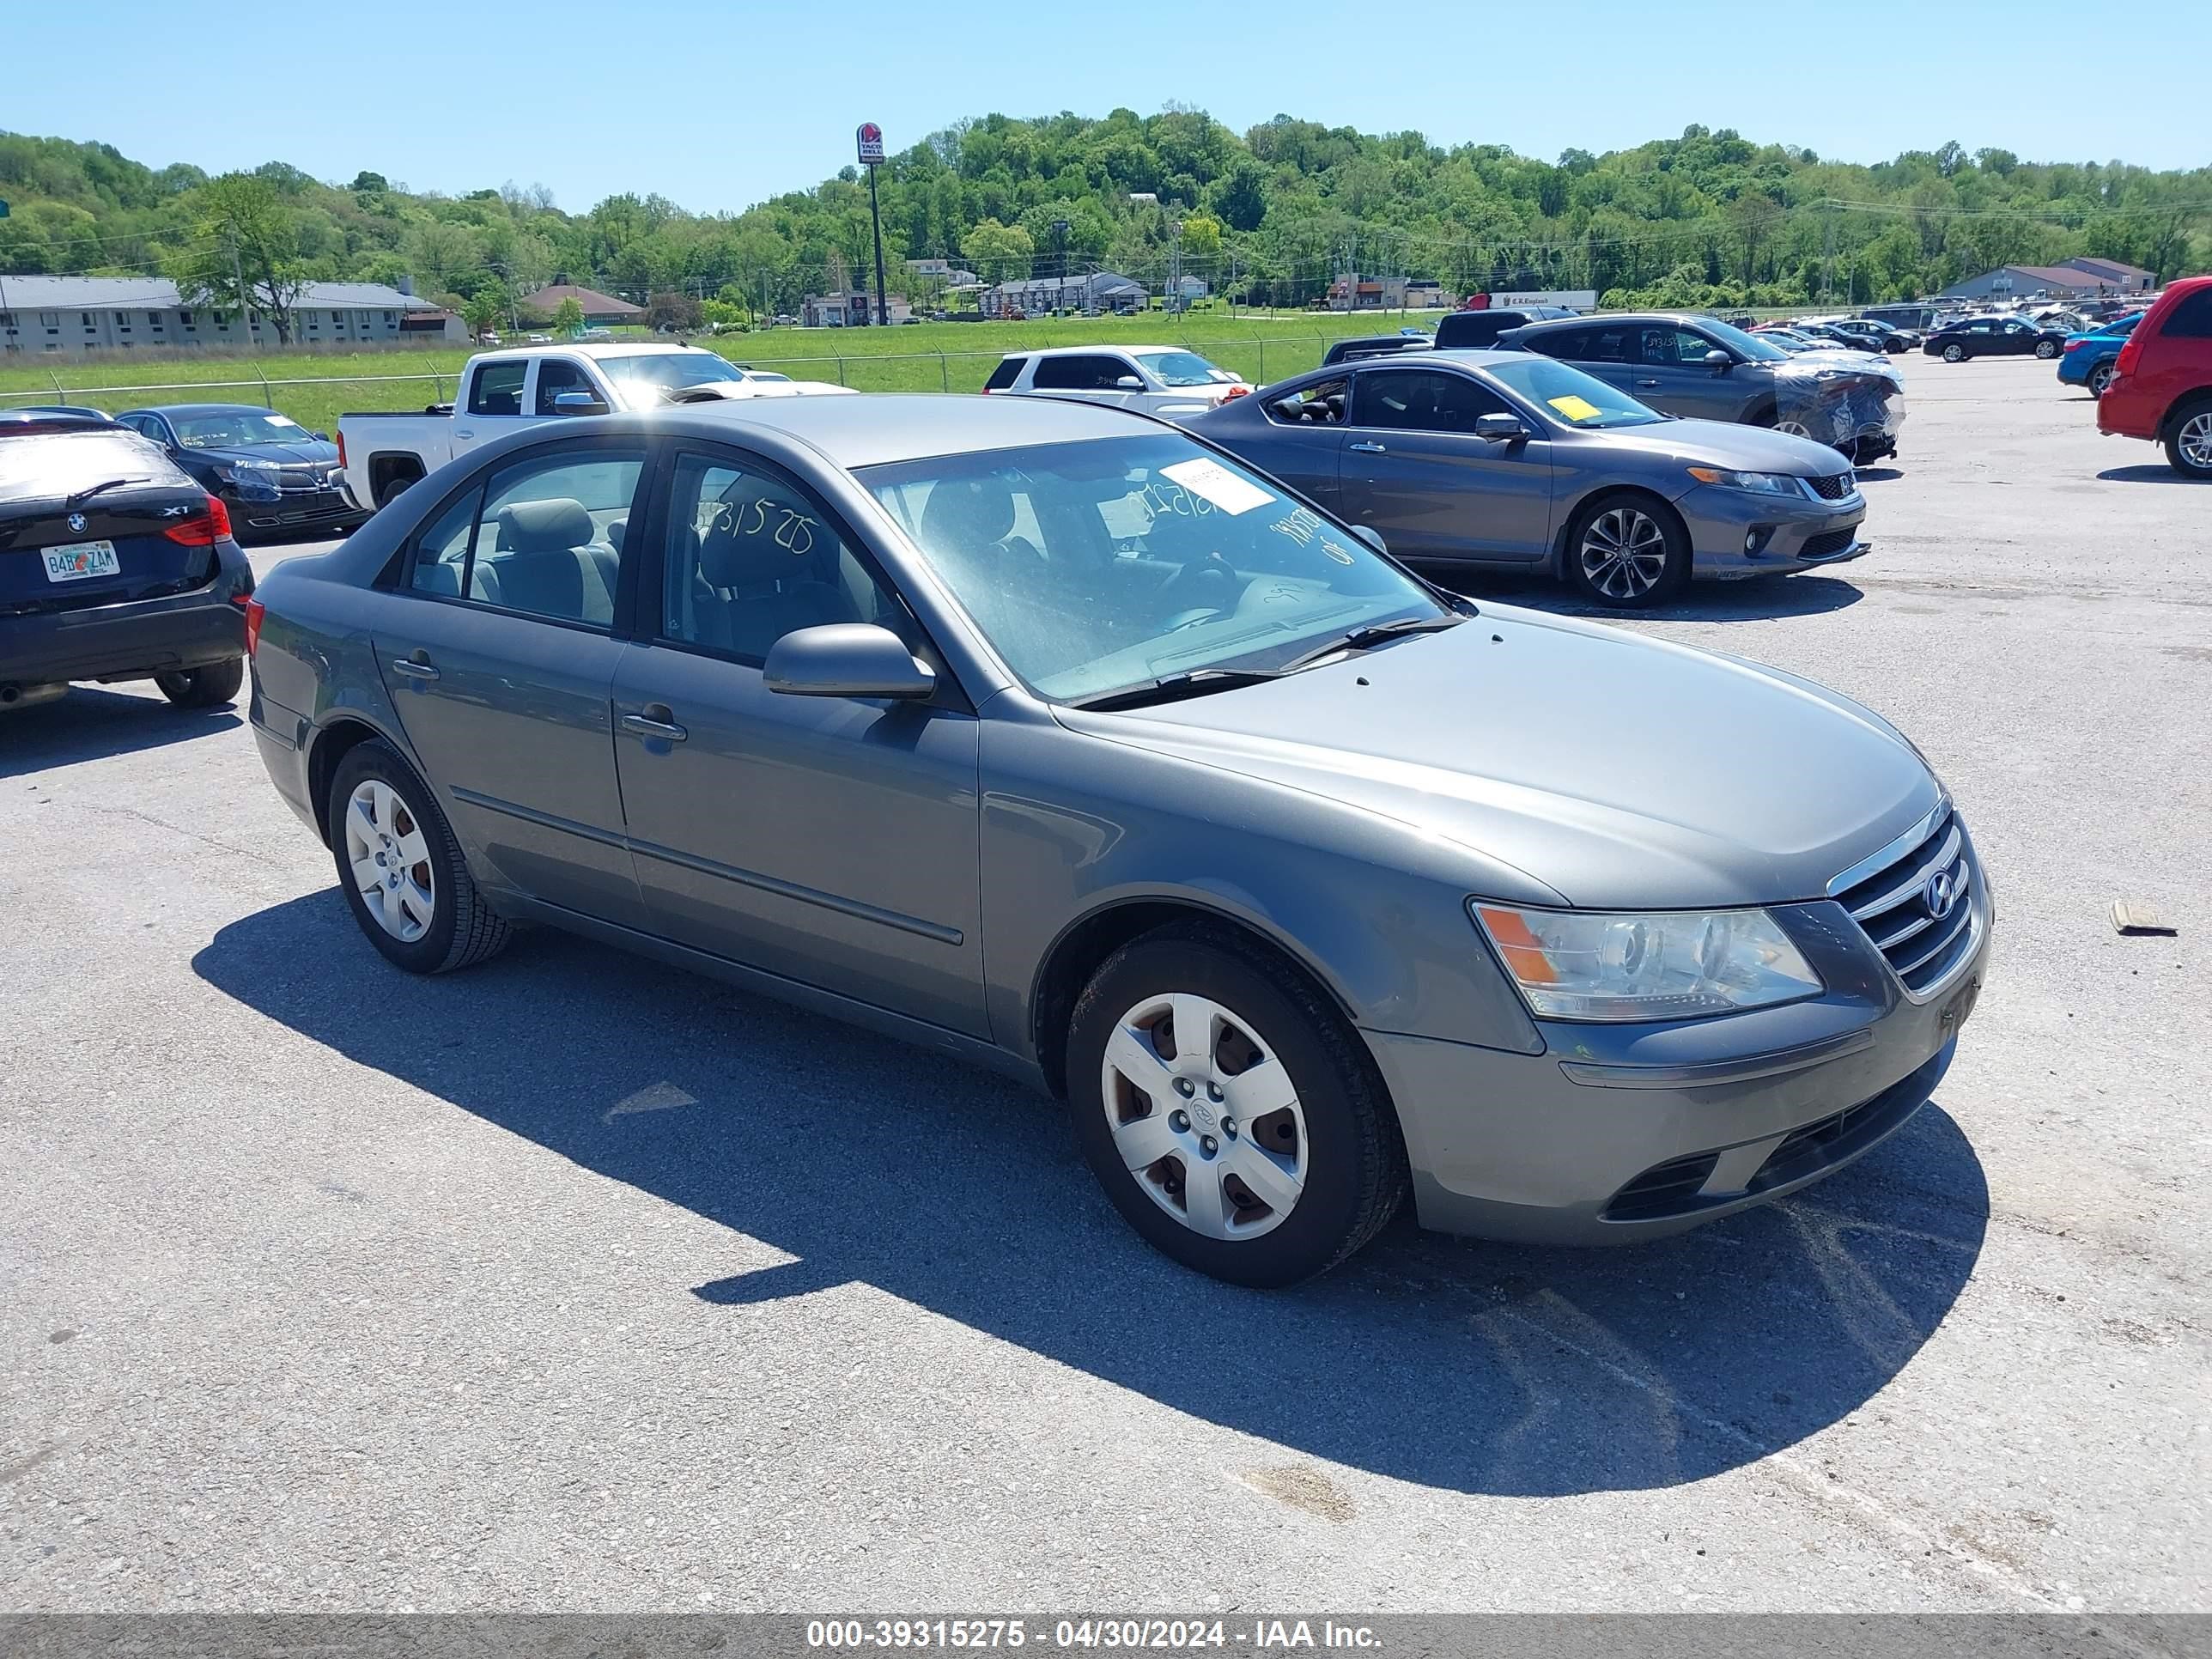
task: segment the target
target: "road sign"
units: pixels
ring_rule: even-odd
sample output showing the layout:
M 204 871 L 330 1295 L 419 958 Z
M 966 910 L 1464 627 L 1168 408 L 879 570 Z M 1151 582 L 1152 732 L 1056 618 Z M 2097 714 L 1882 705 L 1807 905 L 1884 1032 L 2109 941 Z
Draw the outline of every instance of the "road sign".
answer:
M 856 132 L 858 161 L 864 166 L 873 167 L 880 165 L 885 161 L 883 134 L 880 126 L 872 122 L 865 122 L 859 126 Z

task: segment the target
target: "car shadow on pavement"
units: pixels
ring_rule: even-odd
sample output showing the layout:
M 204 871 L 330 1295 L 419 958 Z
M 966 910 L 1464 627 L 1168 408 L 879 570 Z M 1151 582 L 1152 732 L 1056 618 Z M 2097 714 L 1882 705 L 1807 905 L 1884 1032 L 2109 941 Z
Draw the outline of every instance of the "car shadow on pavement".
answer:
M 2191 478 L 2164 465 L 2133 465 L 2106 469 L 2095 475 L 2100 481 L 2168 484 L 2185 486 L 2195 486 L 2203 484 L 2207 480 Z
M 224 927 L 193 960 L 203 980 L 292 1031 L 623 1184 L 797 1258 L 785 1264 L 658 1291 L 731 1309 L 859 1282 L 1255 1439 L 1255 1471 L 1280 1467 L 1277 1449 L 1433 1487 L 1524 1497 L 1663 1487 L 1756 1462 L 1847 1417 L 1880 1393 L 1938 1327 L 1974 1268 L 1989 1215 L 1981 1167 L 1957 1123 L 1934 1104 L 1868 1158 L 1804 1194 L 1663 1242 L 1602 1250 L 1538 1249 L 1437 1238 L 1404 1219 L 1336 1273 L 1291 1292 L 1245 1292 L 1181 1269 L 1138 1241 L 1097 1189 L 1056 1105 L 983 1071 L 555 933 L 531 932 L 484 968 L 436 981 L 405 976 L 374 955 L 334 889 L 262 910 Z
M 1814 573 L 1728 582 L 1693 583 L 1686 592 L 1645 609 L 1626 611 L 1592 604 L 1565 583 L 1429 569 L 1423 573 L 1439 584 L 1471 598 L 1600 621 L 1622 623 L 1645 620 L 1732 622 L 1756 621 L 1832 613 L 1858 603 L 1864 596 L 1856 586 L 1836 576 Z
M 240 726 L 240 716 L 231 708 L 198 711 L 177 708 L 161 698 L 133 696 L 77 685 L 58 700 L 0 714 L 0 780 L 100 758 L 141 751 L 216 734 Z

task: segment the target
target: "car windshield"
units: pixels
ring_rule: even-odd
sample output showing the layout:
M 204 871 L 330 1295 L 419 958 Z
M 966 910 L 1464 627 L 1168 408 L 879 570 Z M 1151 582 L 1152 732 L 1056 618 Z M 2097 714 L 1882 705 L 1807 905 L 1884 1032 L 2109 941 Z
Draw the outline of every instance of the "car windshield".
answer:
M 1729 324 L 1711 318 L 1699 318 L 1698 327 L 1718 343 L 1734 350 L 1750 362 L 1774 362 L 1785 360 L 1788 355 L 1777 347 Z
M 1196 354 L 1186 351 L 1132 352 L 1139 362 L 1166 386 L 1177 388 L 1199 386 L 1236 380 L 1237 376 L 1219 368 Z
M 745 374 L 716 354 L 704 351 L 680 351 L 599 358 L 597 366 L 615 385 L 630 406 L 642 409 L 657 404 L 666 392 L 704 384 L 744 380 Z
M 169 422 L 180 445 L 186 447 L 216 447 L 289 443 L 311 441 L 310 434 L 294 420 L 280 414 L 249 410 L 224 410 L 202 414 L 172 416 Z
M 0 435 L 0 504 L 62 499 L 88 487 L 116 479 L 181 483 L 181 477 L 156 446 L 126 428 Z
M 855 474 L 903 530 L 1011 670 L 1037 695 L 1060 702 L 1085 698 L 1200 670 L 1281 668 L 1336 635 L 1377 624 L 1449 617 L 1430 592 L 1347 532 L 1245 469 L 1180 435 L 1163 433 L 943 457 L 860 468 Z
M 1649 424 L 1670 418 L 1582 370 L 1550 358 L 1527 354 L 1503 355 L 1486 366 L 1487 373 L 1510 391 L 1546 410 L 1551 417 L 1578 428 L 1595 429 Z

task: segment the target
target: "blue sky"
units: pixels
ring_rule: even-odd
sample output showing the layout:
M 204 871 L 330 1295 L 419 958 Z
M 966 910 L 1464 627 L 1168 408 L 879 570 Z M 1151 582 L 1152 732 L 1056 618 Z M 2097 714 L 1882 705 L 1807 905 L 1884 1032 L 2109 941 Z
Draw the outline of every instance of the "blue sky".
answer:
M 877 5 L 478 0 L 462 6 L 218 10 L 183 26 L 173 1 L 101 0 L 95 30 L 101 41 L 146 40 L 150 51 L 87 51 L 88 17 L 64 6 L 9 8 L 12 69 L 0 98 L 0 128 L 106 142 L 151 165 L 188 161 L 212 172 L 280 159 L 340 182 L 368 167 L 419 191 L 544 183 L 570 211 L 618 190 L 659 192 L 696 211 L 736 208 L 820 179 L 851 159 L 854 126 L 879 121 L 894 151 L 962 117 L 1196 105 L 1239 131 L 1279 112 L 1369 131 L 1417 129 L 1435 143 L 1496 142 L 1547 160 L 1571 145 L 1601 152 L 1704 124 L 1862 162 L 1945 143 L 2005 147 L 2030 160 L 2124 160 L 2165 167 L 2212 164 L 2212 6 L 2188 0 L 2137 11 L 2104 40 L 2089 4 L 1961 4 L 1852 9 L 1701 4 L 1418 8 L 1450 21 L 1384 21 L 1385 6 L 1208 3 Z

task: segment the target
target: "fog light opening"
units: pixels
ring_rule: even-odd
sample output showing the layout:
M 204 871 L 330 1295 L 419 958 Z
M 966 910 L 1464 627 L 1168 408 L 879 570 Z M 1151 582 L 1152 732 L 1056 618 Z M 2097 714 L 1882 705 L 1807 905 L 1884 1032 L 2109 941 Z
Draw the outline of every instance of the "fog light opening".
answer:
M 1744 550 L 1747 556 L 1755 556 L 1762 553 L 1771 540 L 1776 527 L 1770 525 L 1754 525 L 1747 532 Z

